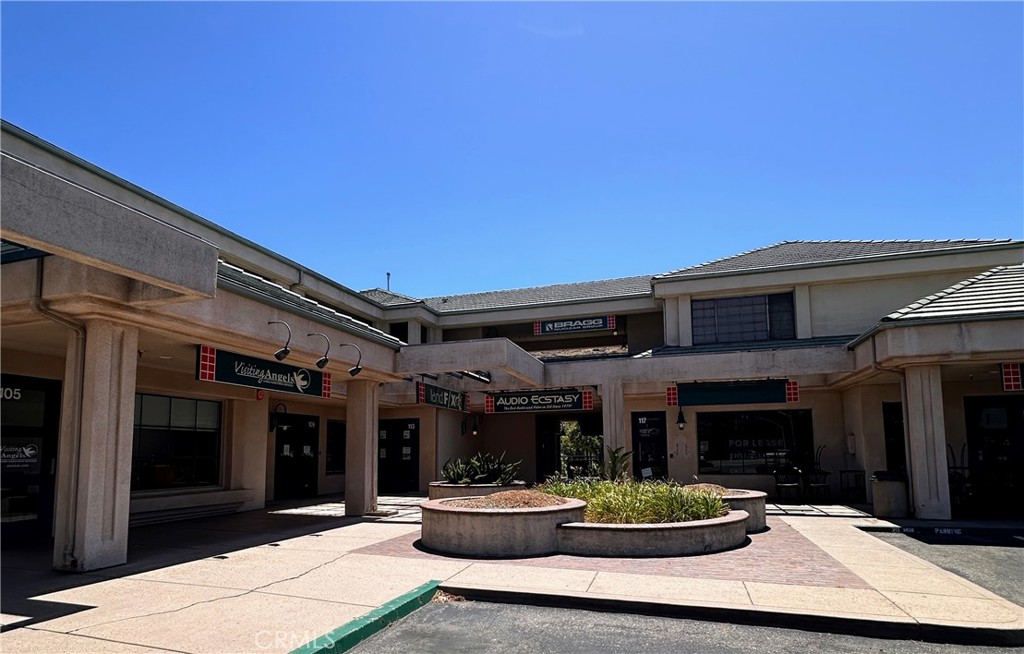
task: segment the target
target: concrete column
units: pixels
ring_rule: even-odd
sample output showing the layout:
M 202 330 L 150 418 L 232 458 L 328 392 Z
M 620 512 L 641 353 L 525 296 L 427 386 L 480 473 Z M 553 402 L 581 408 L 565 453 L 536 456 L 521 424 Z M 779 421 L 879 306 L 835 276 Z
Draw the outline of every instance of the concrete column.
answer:
M 346 415 L 347 425 L 345 495 L 346 515 L 363 515 L 377 509 L 378 420 L 378 408 L 379 388 L 377 382 L 349 380 L 347 384 L 347 410 Z
M 421 325 L 418 321 L 408 320 L 407 325 L 408 333 L 407 344 L 411 345 L 420 344 L 421 342 Z
M 809 286 L 805 284 L 803 285 L 797 285 L 794 290 L 795 333 L 797 339 L 812 338 L 813 334 L 811 316 L 811 310 Z
M 75 402 L 65 400 L 60 439 L 60 465 L 57 487 L 54 557 L 54 567 L 61 570 L 86 571 L 126 563 L 127 549 L 135 388 L 138 354 L 138 329 L 105 321 L 95 320 L 86 322 L 85 361 L 80 433 L 75 434 L 73 417 L 66 413 Z M 73 336 L 69 341 L 67 361 L 70 369 L 75 365 L 77 344 Z M 64 386 L 65 396 L 79 393 L 81 389 Z M 66 379 L 73 380 L 76 375 L 69 369 Z
M 627 436 L 625 426 L 625 419 L 623 390 L 621 382 L 617 383 L 606 383 L 601 386 L 601 394 L 604 437 L 604 446 L 614 448 L 627 447 Z
M 262 509 L 265 505 L 267 477 L 267 463 L 268 435 L 267 426 L 269 402 L 266 398 L 259 401 L 234 400 L 224 404 L 230 413 L 230 448 L 229 457 L 230 473 L 227 486 L 232 489 L 253 489 L 254 494 L 251 500 L 242 505 L 239 510 Z
M 951 515 L 942 393 L 940 365 L 909 366 L 905 372 L 905 411 L 906 433 L 909 457 L 908 462 L 911 488 L 916 517 L 923 519 L 949 519 Z
M 678 297 L 678 304 L 677 311 L 678 313 L 679 345 L 685 347 L 693 346 L 692 320 L 691 295 L 683 295 Z
M 679 316 L 678 312 L 679 302 L 678 298 L 674 297 L 668 297 L 664 299 L 663 312 L 663 321 L 665 341 L 665 345 L 670 346 L 676 346 L 680 345 L 679 338 Z
M 428 327 L 428 343 L 439 343 L 443 342 L 443 328 L 439 327 Z

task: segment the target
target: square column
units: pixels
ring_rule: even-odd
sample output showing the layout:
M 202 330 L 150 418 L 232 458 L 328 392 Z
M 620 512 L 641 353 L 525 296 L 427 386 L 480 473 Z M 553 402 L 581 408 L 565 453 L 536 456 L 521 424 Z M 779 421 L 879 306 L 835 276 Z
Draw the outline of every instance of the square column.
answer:
M 54 569 L 82 572 L 125 563 L 127 559 L 128 528 L 136 378 L 138 354 L 138 328 L 96 320 L 86 322 L 84 381 L 81 388 L 74 387 L 78 344 L 73 333 L 69 339 L 62 413 L 56 498 Z M 79 392 L 82 398 L 80 431 L 76 433 L 77 416 L 73 416 Z
M 603 439 L 605 447 L 617 448 L 627 446 L 627 437 L 625 427 L 623 389 L 621 383 L 606 383 L 601 386 L 602 413 L 604 434 Z
M 353 516 L 364 515 L 375 510 L 377 505 L 378 455 L 378 420 L 379 386 L 376 381 L 363 381 L 349 380 L 347 384 L 345 506 L 346 515 Z
M 909 459 L 908 463 L 915 515 L 922 519 L 950 519 L 951 513 L 946 452 L 946 442 L 940 366 L 936 365 L 908 366 L 905 372 L 905 420 Z

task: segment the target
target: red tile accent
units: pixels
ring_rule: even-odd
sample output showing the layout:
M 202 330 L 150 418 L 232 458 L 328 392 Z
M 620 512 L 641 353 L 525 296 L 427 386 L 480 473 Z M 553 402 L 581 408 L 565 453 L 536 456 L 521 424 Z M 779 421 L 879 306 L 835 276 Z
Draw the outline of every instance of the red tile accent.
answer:
M 800 402 L 799 385 L 798 381 L 792 380 L 788 380 L 786 384 L 786 402 L 791 403 Z
M 1022 383 L 1021 363 L 1002 363 L 1003 391 L 1019 391 L 1024 390 Z
M 200 352 L 199 381 L 215 381 L 216 355 L 216 349 L 207 345 L 201 345 Z
M 541 333 L 541 321 L 537 320 L 539 321 L 534 321 L 533 326 L 533 335 L 537 336 L 542 334 Z
M 608 328 L 614 330 L 616 329 L 616 316 L 614 315 L 607 316 Z
M 417 382 L 417 403 L 421 404 L 425 404 L 425 386 L 423 382 Z
M 666 387 L 666 402 L 667 406 L 678 406 L 678 387 L 675 385 Z
M 583 410 L 594 410 L 594 404 L 593 391 L 589 390 L 584 390 L 582 399 L 583 403 Z
M 323 373 L 322 392 L 322 398 L 332 398 L 332 377 L 331 373 L 326 372 Z
M 485 398 L 485 413 L 494 413 L 494 397 L 491 395 L 486 395 Z

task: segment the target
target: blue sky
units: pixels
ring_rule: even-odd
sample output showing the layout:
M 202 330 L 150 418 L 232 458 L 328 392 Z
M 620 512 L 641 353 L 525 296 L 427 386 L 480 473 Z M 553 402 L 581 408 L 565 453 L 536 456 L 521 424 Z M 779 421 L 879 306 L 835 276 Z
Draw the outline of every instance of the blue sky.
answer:
M 3 3 L 0 111 L 6 120 L 254 241 L 358 290 L 384 285 L 390 271 L 392 290 L 420 297 L 664 272 L 788 239 L 1024 238 L 1024 3 L 200 3 Z

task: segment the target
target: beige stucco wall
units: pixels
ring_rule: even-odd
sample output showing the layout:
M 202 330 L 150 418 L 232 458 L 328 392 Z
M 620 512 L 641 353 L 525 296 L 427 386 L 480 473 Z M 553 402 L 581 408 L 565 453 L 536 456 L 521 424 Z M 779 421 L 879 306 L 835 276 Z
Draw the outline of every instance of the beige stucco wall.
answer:
M 960 270 L 898 278 L 863 280 L 826 284 L 814 284 L 809 287 L 811 336 L 858 334 L 868 330 L 883 317 L 923 297 L 948 287 L 984 270 L 978 269 L 974 271 Z

